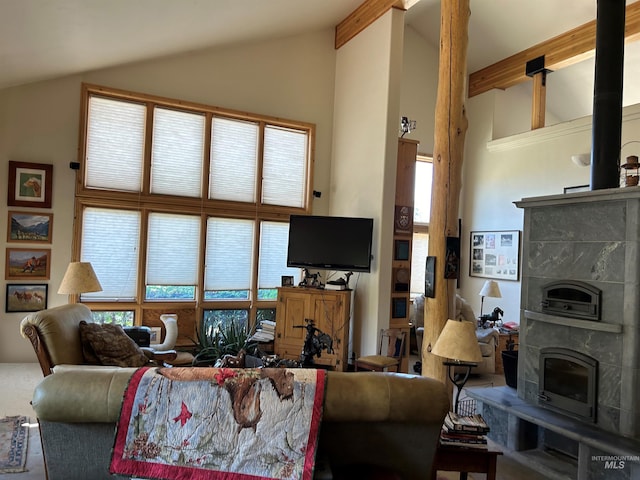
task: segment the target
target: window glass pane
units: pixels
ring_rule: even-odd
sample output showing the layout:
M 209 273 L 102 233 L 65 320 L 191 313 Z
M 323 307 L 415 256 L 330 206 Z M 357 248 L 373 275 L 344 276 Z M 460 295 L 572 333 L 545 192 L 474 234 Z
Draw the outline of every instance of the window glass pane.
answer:
M 244 202 L 255 202 L 256 180 L 256 171 L 258 151 L 258 137 L 259 129 L 257 123 L 214 117 L 212 124 L 210 180 L 210 187 L 209 198 L 224 200 Z
M 412 251 L 411 280 L 410 289 L 411 293 L 417 295 L 424 294 L 425 288 L 425 276 L 426 258 L 428 254 L 428 243 L 429 235 L 425 233 L 413 233 Z
M 209 292 L 214 291 L 248 291 L 251 286 L 251 281 L 255 222 L 251 220 L 232 219 L 211 217 L 207 222 L 205 272 L 205 290 Z
M 183 286 L 171 285 L 167 286 L 157 285 L 147 285 L 146 288 L 145 298 L 149 300 L 195 300 L 195 286 Z
M 258 299 L 262 299 L 275 300 L 276 288 L 281 285 L 281 277 L 284 275 L 293 275 L 296 279 L 301 271 L 297 268 L 288 268 L 286 265 L 288 240 L 289 224 L 281 222 L 272 222 L 262 221 L 261 225 L 258 282 Z
M 146 107 L 141 104 L 92 96 L 89 98 L 86 149 L 86 187 L 141 192 Z
M 200 217 L 193 215 L 185 215 L 161 213 L 150 213 L 148 224 L 147 265 L 147 274 L 146 281 L 147 285 L 181 286 L 193 286 L 197 284 L 200 242 Z
M 256 315 L 256 319 L 258 324 L 264 320 L 275 322 L 276 318 L 276 309 L 274 308 L 259 308 L 261 309 L 257 309 Z
M 197 197 L 201 197 L 201 189 L 203 165 L 205 115 L 159 108 L 155 108 L 154 115 L 152 150 L 151 189 L 152 193 Z
M 134 326 L 134 311 L 92 311 L 92 318 L 95 323 L 106 323 L 117 324 L 123 326 Z
M 433 163 L 424 161 L 416 161 L 415 191 L 414 202 L 414 223 L 429 223 L 430 218 L 433 168 Z
M 136 298 L 138 274 L 138 263 L 140 228 L 140 213 L 135 211 L 95 208 L 86 208 L 83 213 L 83 231 L 81 249 L 81 261 L 91 262 L 104 291 L 82 294 L 81 300 L 131 300 Z
M 204 313 L 203 327 L 205 332 L 213 334 L 216 329 L 220 328 L 224 329 L 229 328 L 231 324 L 235 322 L 235 325 L 243 329 L 247 329 L 249 324 L 249 311 L 242 309 L 227 310 L 225 309 L 216 309 L 214 310 L 205 310 Z
M 264 148 L 263 179 L 263 189 L 262 202 L 266 204 L 296 207 L 305 207 L 308 141 L 307 132 L 270 126 L 265 127 Z

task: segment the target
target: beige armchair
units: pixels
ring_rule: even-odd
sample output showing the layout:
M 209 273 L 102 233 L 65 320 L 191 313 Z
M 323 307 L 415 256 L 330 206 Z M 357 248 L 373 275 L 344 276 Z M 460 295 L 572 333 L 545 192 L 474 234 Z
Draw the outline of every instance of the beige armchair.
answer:
M 88 365 L 80 334 L 80 326 L 81 322 L 93 323 L 92 312 L 88 307 L 82 304 L 69 304 L 31 313 L 22 320 L 20 327 L 21 334 L 31 342 L 44 376 L 51 374 L 56 366 L 65 365 Z M 148 361 L 161 364 L 167 361 L 176 359 L 177 353 L 173 350 L 158 352 L 148 349 L 144 349 L 142 354 L 147 356 Z M 102 365 L 90 365 L 94 368 L 108 368 Z M 138 348 L 131 339 L 132 348 Z
M 495 329 L 476 328 L 476 333 L 483 359 L 476 368 L 472 370 L 471 374 L 495 374 L 495 358 L 499 335 Z M 414 299 L 411 308 L 411 315 L 410 320 L 415 327 L 417 346 L 420 358 L 422 350 L 422 343 L 424 328 L 424 295 L 420 295 Z M 477 318 L 468 302 L 456 293 L 456 314 L 454 318 L 472 322 L 477 325 Z

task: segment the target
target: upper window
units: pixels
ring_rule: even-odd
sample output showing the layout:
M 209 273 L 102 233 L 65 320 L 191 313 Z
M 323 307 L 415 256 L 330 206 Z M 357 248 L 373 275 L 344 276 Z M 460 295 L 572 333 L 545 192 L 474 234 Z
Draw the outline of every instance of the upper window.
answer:
M 83 295 L 81 300 L 105 304 L 112 301 L 127 302 L 141 306 L 160 301 L 208 302 L 233 301 L 233 308 L 244 308 L 257 314 L 255 302 L 275 300 L 275 290 L 280 284 L 281 276 L 294 274 L 286 265 L 288 216 L 293 213 L 309 213 L 314 125 L 230 111 L 219 108 L 85 85 L 81 168 L 84 181 L 77 187 L 76 202 L 80 213 L 76 257 L 92 262 L 104 291 Z
M 414 229 L 412 245 L 412 256 L 411 279 L 410 290 L 414 296 L 424 292 L 426 258 L 428 254 L 429 232 L 428 227 L 430 218 L 433 170 L 433 166 L 432 159 L 424 156 L 418 156 L 416 163 L 414 198 Z

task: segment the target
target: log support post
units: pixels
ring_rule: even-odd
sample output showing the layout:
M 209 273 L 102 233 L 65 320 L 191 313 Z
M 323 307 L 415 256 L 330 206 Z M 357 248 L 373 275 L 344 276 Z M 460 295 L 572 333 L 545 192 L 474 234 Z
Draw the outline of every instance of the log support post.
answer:
M 435 297 L 425 299 L 425 325 L 422 356 L 422 374 L 447 383 L 447 372 L 443 363 L 446 359 L 430 354 L 431 350 L 448 318 L 454 317 L 456 279 L 445 279 L 445 272 L 447 237 L 459 237 L 459 202 L 465 137 L 468 125 L 464 106 L 468 33 L 468 24 L 470 13 L 469 0 L 442 0 L 441 8 L 439 72 L 435 119 L 434 150 L 433 154 L 434 174 L 432 194 L 432 206 L 429 233 L 429 255 L 437 257 L 436 266 Z

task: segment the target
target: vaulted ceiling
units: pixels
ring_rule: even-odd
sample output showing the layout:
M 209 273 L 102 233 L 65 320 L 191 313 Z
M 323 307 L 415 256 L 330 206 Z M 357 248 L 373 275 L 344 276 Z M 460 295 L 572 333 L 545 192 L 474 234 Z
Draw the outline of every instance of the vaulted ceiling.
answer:
M 0 0 L 0 88 L 126 63 L 201 49 L 289 36 L 306 31 L 334 27 L 360 5 L 363 0 L 45 0 Z M 468 69 L 471 73 L 594 19 L 596 12 L 596 0 L 562 0 L 561 8 L 556 0 L 471 0 L 471 15 L 469 24 Z M 548 75 L 547 109 L 561 120 L 591 114 L 593 89 L 593 58 Z M 440 0 L 411 0 L 412 6 L 406 14 L 406 23 L 434 46 L 438 45 Z M 640 42 L 627 44 L 624 105 L 640 103 L 640 86 L 634 92 L 640 68 Z M 531 89 L 529 84 L 511 88 Z

